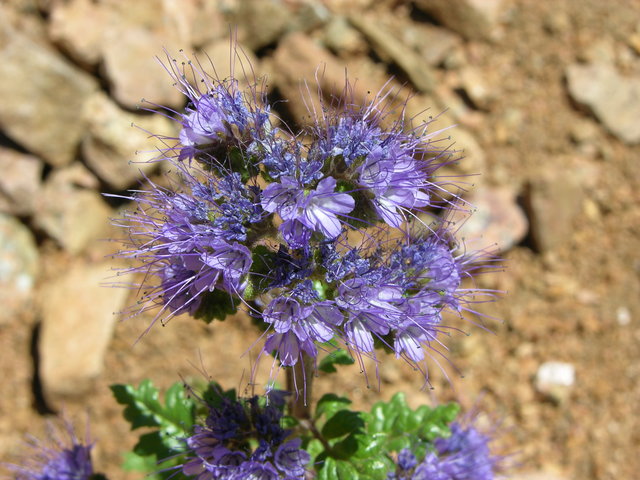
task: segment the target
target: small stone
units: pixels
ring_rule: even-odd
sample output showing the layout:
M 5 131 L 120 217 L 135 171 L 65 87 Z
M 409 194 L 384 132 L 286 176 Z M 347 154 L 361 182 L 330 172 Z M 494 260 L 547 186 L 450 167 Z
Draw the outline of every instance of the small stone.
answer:
M 451 136 L 452 146 L 457 152 L 456 157 L 461 159 L 450 166 L 453 170 L 464 175 L 476 175 L 486 171 L 486 154 L 472 133 L 464 128 L 454 128 L 449 131 Z
M 629 309 L 625 306 L 621 306 L 616 309 L 616 319 L 617 323 L 621 326 L 625 326 L 631 324 L 631 313 Z
M 37 274 L 39 257 L 37 247 L 31 231 L 14 217 L 0 213 L 0 306 L 0 326 L 11 322 L 14 317 L 28 305 Z
M 83 113 L 88 125 L 88 134 L 82 142 L 82 150 L 86 163 L 103 181 L 116 190 L 122 190 L 131 186 L 156 167 L 157 163 L 148 161 L 158 156 L 159 149 L 167 147 L 156 137 L 150 137 L 150 132 L 161 136 L 176 137 L 176 126 L 169 120 L 161 115 L 147 116 L 136 115 L 123 111 L 102 92 L 97 92 L 86 101 Z M 134 165 L 130 164 L 134 160 L 138 160 Z M 133 157 L 138 152 L 138 158 Z
M 120 104 L 128 108 L 135 109 L 144 101 L 159 105 L 180 109 L 187 102 L 181 92 L 175 87 L 160 61 L 167 62 L 167 58 L 163 57 L 163 48 L 170 52 L 175 52 L 187 46 L 177 41 L 136 26 L 111 30 L 105 34 L 104 57 L 104 71 L 111 88 L 111 93 Z
M 40 315 L 42 319 L 38 348 L 40 359 L 40 377 L 46 401 L 49 405 L 58 406 L 63 398 L 86 394 L 92 385 L 92 381 L 102 372 L 104 365 L 104 356 L 112 336 L 114 325 L 117 319 L 115 313 L 122 309 L 128 295 L 127 289 L 104 286 L 103 283 L 108 280 L 112 263 L 96 264 L 76 264 L 69 271 L 60 273 L 55 280 L 44 284 L 38 295 Z
M 528 222 L 524 213 L 516 201 L 516 192 L 508 188 L 479 188 L 473 190 L 465 199 L 471 206 L 473 210 L 471 215 L 467 216 L 466 211 L 458 211 L 454 212 L 451 219 L 456 225 L 456 236 L 466 251 L 487 250 L 491 253 L 505 252 L 522 241 L 528 232 Z
M 501 8 L 502 0 L 457 0 L 453 2 L 449 0 L 415 0 L 416 6 L 426 13 L 434 17 L 438 22 L 469 40 L 483 40 L 492 39 L 495 35 Z
M 34 207 L 34 198 L 40 187 L 43 164 L 37 157 L 20 153 L 14 150 L 0 147 L 0 181 L 0 211 L 20 216 L 26 216 L 32 214 Z
M 412 45 L 415 50 L 419 52 L 421 57 L 427 64 L 435 67 L 441 65 L 452 51 L 461 44 L 460 38 L 456 35 L 447 29 L 427 24 L 416 24 L 403 25 L 402 39 L 408 44 Z
M 86 249 L 94 242 L 100 241 L 106 237 L 109 227 L 109 218 L 112 212 L 100 195 L 96 191 L 79 188 L 71 183 L 58 180 L 54 177 L 48 180 L 40 193 L 37 197 L 34 218 L 35 225 L 44 231 L 70 253 L 76 254 Z
M 575 369 L 573 365 L 569 363 L 553 361 L 549 361 L 540 365 L 536 373 L 535 382 L 535 386 L 537 391 L 555 401 L 561 402 L 567 399 L 575 382 Z
M 348 19 L 369 41 L 376 52 L 383 57 L 388 57 L 402 69 L 414 86 L 421 92 L 429 92 L 433 89 L 435 82 L 432 72 L 421 57 L 421 56 L 405 45 L 378 23 L 367 18 L 352 16 Z
M 80 113 L 85 99 L 99 87 L 94 79 L 87 74 L 71 65 L 57 53 L 38 44 L 10 27 L 0 15 L 0 60 L 3 70 L 0 80 L 0 96 L 3 100 L 0 110 L 0 128 L 11 138 L 42 158 L 53 166 L 62 166 L 70 163 L 74 158 L 85 124 Z
M 612 65 L 604 63 L 585 65 L 570 65 L 566 73 L 569 93 L 576 102 L 586 105 L 601 123 L 614 135 L 627 144 L 635 144 L 640 143 L 640 98 L 640 77 L 622 77 Z

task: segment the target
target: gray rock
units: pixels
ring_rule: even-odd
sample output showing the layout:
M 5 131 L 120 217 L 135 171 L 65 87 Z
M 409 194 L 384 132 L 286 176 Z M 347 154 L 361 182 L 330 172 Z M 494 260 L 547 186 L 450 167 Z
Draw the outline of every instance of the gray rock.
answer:
M 627 144 L 635 144 L 640 143 L 640 84 L 640 77 L 622 77 L 611 64 L 600 63 L 600 64 L 579 65 L 579 64 L 569 66 L 566 72 L 569 92 L 571 96 L 576 102 L 586 105 L 604 126 L 607 130 Z
M 482 40 L 491 39 L 495 33 L 502 0 L 415 0 L 416 6 L 439 21 L 443 25 L 470 40 Z
M 80 113 L 85 99 L 99 87 L 93 78 L 69 64 L 59 54 L 40 45 L 10 27 L 0 16 L 0 62 L 3 66 L 3 71 L 0 77 L 0 98 L 4 99 L 0 113 L 0 127 L 10 137 L 54 166 L 66 165 L 72 161 L 85 126 L 84 122 Z
M 434 80 L 432 72 L 421 56 L 401 42 L 393 35 L 376 22 L 367 18 L 351 16 L 349 20 L 369 41 L 378 54 L 384 57 L 388 57 L 403 70 L 409 79 L 416 88 L 423 92 L 430 92 L 434 86 Z
M 110 262 L 100 264 L 76 264 L 66 272 L 60 272 L 55 282 L 47 282 L 38 293 L 40 316 L 42 320 L 38 348 L 40 356 L 40 374 L 45 398 L 50 405 L 58 407 L 61 398 L 85 394 L 92 386 L 92 382 L 103 370 L 105 353 L 109 344 L 117 317 L 115 313 L 122 309 L 128 294 L 128 289 L 110 287 L 104 284 L 112 274 Z
M 22 216 L 30 215 L 34 208 L 34 198 L 40 186 L 43 164 L 37 157 L 20 153 L 14 150 L 0 147 L 0 181 L 0 211 Z
M 87 249 L 92 243 L 103 240 L 106 236 L 109 229 L 111 210 L 97 192 L 79 187 L 68 180 L 68 176 L 63 170 L 58 177 L 54 175 L 49 179 L 36 199 L 34 222 L 36 226 L 44 231 L 70 253 L 75 254 Z
M 528 230 L 528 222 L 524 213 L 516 202 L 516 193 L 508 188 L 477 188 L 464 197 L 474 212 L 468 217 L 465 211 L 458 211 L 453 214 L 451 219 L 456 225 L 456 236 L 466 251 L 473 251 L 485 249 L 492 253 L 504 253 L 524 239 Z M 467 208 L 464 204 L 461 208 Z
M 88 134 L 82 142 L 82 150 L 86 163 L 102 180 L 115 189 L 122 190 L 133 185 L 147 173 L 157 167 L 157 163 L 149 163 L 148 161 L 158 156 L 158 149 L 167 147 L 156 137 L 150 137 L 150 133 L 165 136 L 177 136 L 176 127 L 165 117 L 157 115 L 151 117 L 135 115 L 122 110 L 102 92 L 96 92 L 85 104 L 83 112 L 88 125 Z M 135 165 L 130 163 L 136 159 Z
M 39 257 L 37 247 L 31 231 L 16 219 L 11 216 L 0 213 L 0 306 L 0 325 L 7 324 L 24 308 L 28 305 L 38 271 L 38 261 Z

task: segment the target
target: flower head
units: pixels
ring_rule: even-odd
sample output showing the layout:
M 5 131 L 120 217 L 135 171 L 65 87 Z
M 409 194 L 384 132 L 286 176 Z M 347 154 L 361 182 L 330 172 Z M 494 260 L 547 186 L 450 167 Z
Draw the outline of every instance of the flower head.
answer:
M 49 429 L 49 443 L 44 442 L 35 438 L 30 439 L 31 453 L 25 456 L 25 463 L 21 465 L 8 464 L 8 468 L 14 471 L 16 480 L 88 480 L 92 478 L 104 478 L 94 474 L 91 456 L 91 450 L 93 445 L 87 442 L 81 442 L 76 436 L 71 425 L 65 422 L 65 429 L 57 429 L 50 424 Z
M 193 435 L 186 440 L 189 458 L 180 468 L 187 477 L 202 480 L 215 478 L 223 480 L 268 479 L 303 479 L 311 456 L 301 448 L 300 439 L 286 440 L 290 433 L 281 426 L 282 410 L 275 391 L 274 395 L 270 405 L 261 405 L 257 396 L 247 399 L 234 400 L 224 397 L 217 406 L 209 405 L 209 412 L 204 426 L 196 426 Z

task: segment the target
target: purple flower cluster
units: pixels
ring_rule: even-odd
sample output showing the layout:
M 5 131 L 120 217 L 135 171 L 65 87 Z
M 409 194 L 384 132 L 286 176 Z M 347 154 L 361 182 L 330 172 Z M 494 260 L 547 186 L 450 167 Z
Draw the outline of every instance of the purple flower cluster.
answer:
M 396 471 L 388 474 L 388 480 L 493 480 L 498 458 L 491 455 L 489 446 L 490 438 L 471 426 L 464 428 L 455 421 L 451 426 L 451 436 L 447 438 L 436 438 L 434 450 L 428 452 L 420 463 L 409 449 L 403 449 L 398 455 Z
M 25 456 L 26 462 L 22 465 L 7 464 L 8 468 L 14 471 L 16 480 L 88 480 L 94 478 L 105 478 L 101 475 L 94 474 L 90 452 L 91 454 L 92 444 L 84 444 L 76 437 L 70 424 L 66 424 L 66 431 L 63 438 L 60 431 L 51 427 L 48 444 L 32 437 L 31 442 L 32 451 L 29 456 Z
M 151 185 L 150 191 L 136 192 L 131 198 L 139 207 L 126 218 L 131 246 L 123 255 L 138 258 L 146 275 L 142 286 L 147 306 L 161 305 L 159 317 L 164 318 L 183 313 L 199 315 L 215 291 L 226 293 L 235 305 L 246 304 L 252 315 L 262 320 L 265 337 L 263 354 L 273 354 L 285 366 L 293 366 L 305 355 L 317 358 L 320 343 L 338 340 L 356 355 L 373 355 L 374 348 L 386 347 L 410 362 L 420 362 L 444 330 L 441 314 L 448 309 L 459 314 L 468 308 L 471 291 L 460 288 L 463 277 L 473 275 L 472 255 L 457 255 L 455 241 L 442 220 L 437 228 L 425 225 L 426 217 L 437 218 L 437 210 L 448 203 L 440 198 L 445 186 L 437 181 L 436 171 L 450 160 L 452 153 L 434 146 L 436 133 L 406 128 L 401 121 L 386 130 L 381 125 L 386 110 L 381 106 L 383 95 L 359 109 L 345 103 L 336 106 L 302 134 L 293 134 L 272 126 L 264 95 L 255 85 L 240 93 L 236 81 L 216 81 L 194 67 L 192 75 L 200 80 L 198 89 L 185 80 L 188 76 L 176 73 L 174 78 L 191 103 L 180 117 L 181 133 L 166 153 L 185 185 L 180 191 Z M 352 245 L 352 236 L 363 240 Z
M 284 479 L 288 480 L 303 479 L 310 457 L 308 453 L 300 448 L 301 442 L 299 438 L 287 440 L 291 432 L 281 427 L 282 412 L 273 399 L 271 405 L 260 406 L 258 396 L 243 400 L 232 400 L 224 397 L 218 406 L 209 406 L 209 412 L 204 426 L 196 426 L 193 435 L 187 439 L 189 459 L 181 467 L 182 471 L 187 477 L 199 480 L 247 480 L 251 479 L 270 480 Z

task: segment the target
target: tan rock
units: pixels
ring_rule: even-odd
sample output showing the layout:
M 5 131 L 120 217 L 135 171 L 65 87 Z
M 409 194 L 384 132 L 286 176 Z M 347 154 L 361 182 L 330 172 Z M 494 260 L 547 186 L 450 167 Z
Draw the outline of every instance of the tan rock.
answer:
M 159 138 L 151 137 L 151 134 L 173 137 L 177 136 L 177 125 L 161 115 L 147 116 L 137 115 L 123 111 L 102 92 L 97 92 L 85 102 L 84 114 L 88 127 L 88 134 L 82 142 L 82 150 L 86 163 L 102 180 L 115 189 L 122 190 L 133 185 L 147 173 L 156 168 L 157 164 L 148 162 L 159 155 L 158 150 L 166 147 Z
M 34 218 L 35 225 L 57 241 L 63 248 L 71 253 L 75 254 L 87 249 L 92 243 L 103 240 L 106 236 L 109 229 L 111 210 L 96 191 L 80 188 L 70 182 L 56 181 L 55 177 L 49 180 L 37 197 Z
M 474 40 L 490 39 L 495 35 L 503 0 L 458 0 L 454 1 L 446 0 L 416 0 L 416 6 L 439 21 L 443 25 L 458 33 L 467 39 Z
M 39 257 L 37 247 L 32 234 L 29 229 L 13 217 L 0 213 L 0 306 L 0 325 L 9 323 L 29 302 L 38 271 L 38 261 Z
M 0 181 L 0 211 L 22 216 L 31 214 L 34 207 L 34 197 L 40 187 L 43 164 L 41 160 L 33 156 L 23 154 L 14 150 L 0 147 Z
M 126 289 L 109 287 L 102 284 L 108 276 L 112 275 L 110 262 L 100 264 L 76 264 L 68 272 L 61 272 L 54 282 L 47 282 L 39 292 L 39 308 L 42 321 L 38 348 L 40 356 L 40 375 L 46 401 L 55 406 L 62 397 L 82 395 L 91 387 L 91 383 L 103 370 L 105 353 L 109 344 L 117 317 L 115 313 L 122 309 L 129 293 Z
M 0 113 L 0 127 L 10 137 L 54 166 L 66 165 L 73 160 L 80 139 L 85 127 L 81 114 L 83 101 L 99 87 L 93 78 L 71 65 L 57 53 L 40 45 L 13 29 L 0 16 L 0 62 L 3 66 L 3 71 L 0 77 L 0 98 L 4 99 Z

